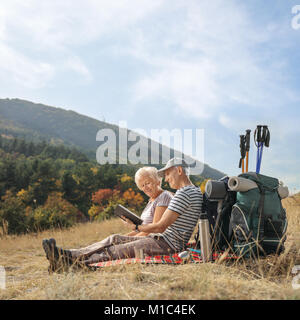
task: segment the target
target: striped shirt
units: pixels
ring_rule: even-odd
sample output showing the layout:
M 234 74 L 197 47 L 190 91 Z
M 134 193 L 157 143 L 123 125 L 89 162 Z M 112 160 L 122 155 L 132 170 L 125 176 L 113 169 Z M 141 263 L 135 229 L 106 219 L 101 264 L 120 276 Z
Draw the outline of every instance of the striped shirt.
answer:
M 153 222 L 154 216 L 155 211 L 156 207 L 161 207 L 163 206 L 168 207 L 169 204 L 173 196 L 169 191 L 165 190 L 153 201 L 149 201 L 145 208 L 144 209 L 141 215 L 141 219 L 143 220 L 143 224 L 149 224 Z
M 202 209 L 203 197 L 200 188 L 193 185 L 189 185 L 177 190 L 168 207 L 171 210 L 179 214 L 179 216 L 161 235 L 171 248 L 178 252 L 184 250 L 196 226 Z

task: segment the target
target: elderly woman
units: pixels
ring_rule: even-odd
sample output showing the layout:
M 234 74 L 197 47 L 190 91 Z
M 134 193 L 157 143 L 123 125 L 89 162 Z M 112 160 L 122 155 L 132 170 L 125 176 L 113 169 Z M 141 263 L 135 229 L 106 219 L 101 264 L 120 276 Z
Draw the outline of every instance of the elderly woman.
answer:
M 173 195 L 169 191 L 161 189 L 162 178 L 158 176 L 157 169 L 153 167 L 143 167 L 138 170 L 135 175 L 135 182 L 138 188 L 146 194 L 149 198 L 149 200 L 141 215 L 141 219 L 143 220 L 143 224 L 155 223 L 159 221 L 167 207 Z M 148 234 L 146 233 L 133 231 L 126 235 L 131 236 L 144 236 Z
M 50 263 L 50 270 L 55 271 L 58 267 L 59 269 L 58 262 L 61 255 L 63 257 L 66 264 L 72 264 L 77 261 L 82 260 L 86 260 L 93 255 L 94 258 L 96 253 L 108 248 L 113 245 L 134 241 L 141 238 L 140 237 L 148 235 L 147 233 L 133 231 L 125 235 L 115 234 L 108 237 L 101 241 L 88 246 L 84 248 L 65 250 L 56 247 L 56 243 L 55 239 L 44 239 L 42 243 L 48 259 Z M 143 167 L 138 170 L 135 175 L 135 181 L 139 189 L 145 193 L 149 198 L 149 200 L 141 215 L 144 224 L 154 223 L 159 221 L 167 208 L 172 197 L 172 194 L 168 191 L 162 189 L 161 186 L 162 179 L 158 175 L 157 169 L 153 167 Z

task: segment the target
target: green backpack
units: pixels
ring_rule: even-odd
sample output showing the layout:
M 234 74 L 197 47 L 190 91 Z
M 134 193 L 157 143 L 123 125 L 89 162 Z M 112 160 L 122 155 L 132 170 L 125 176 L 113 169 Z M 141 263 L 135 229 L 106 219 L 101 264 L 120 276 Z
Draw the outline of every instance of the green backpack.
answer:
M 281 199 L 278 193 L 279 182 L 278 179 L 251 172 L 238 175 L 240 177 L 252 180 L 257 184 L 258 188 L 252 189 L 246 192 L 236 192 L 236 202 L 232 207 L 229 225 L 229 235 L 232 248 L 237 255 L 247 257 L 256 257 L 260 255 L 265 255 L 275 253 L 280 254 L 284 249 L 284 243 L 286 239 L 287 219 L 285 210 L 282 206 Z

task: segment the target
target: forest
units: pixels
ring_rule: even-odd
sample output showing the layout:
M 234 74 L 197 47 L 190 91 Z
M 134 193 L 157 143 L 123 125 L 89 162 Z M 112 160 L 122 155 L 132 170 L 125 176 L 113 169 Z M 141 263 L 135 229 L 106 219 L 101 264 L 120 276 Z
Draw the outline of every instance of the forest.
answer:
M 123 204 L 134 212 L 140 214 L 147 201 L 147 197 L 137 188 L 134 179 L 134 175 L 139 166 L 111 164 L 100 165 L 95 161 L 89 160 L 86 155 L 76 149 L 62 145 L 52 145 L 45 141 L 41 141 L 37 143 L 9 136 L 0 135 L 0 225 L 3 234 L 19 234 L 44 230 L 58 227 L 62 228 L 71 226 L 78 222 L 109 219 L 113 216 L 114 208 L 117 203 Z M 163 184 L 163 188 L 170 190 L 168 185 Z M 198 176 L 196 183 L 200 185 L 201 181 Z

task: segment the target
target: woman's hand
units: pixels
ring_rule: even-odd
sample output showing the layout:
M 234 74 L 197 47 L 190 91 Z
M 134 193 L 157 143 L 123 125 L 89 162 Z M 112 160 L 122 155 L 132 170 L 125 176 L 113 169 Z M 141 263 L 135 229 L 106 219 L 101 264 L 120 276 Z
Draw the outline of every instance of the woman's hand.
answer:
M 129 228 L 132 230 L 135 230 L 135 226 L 136 227 L 134 223 L 130 220 L 128 219 L 124 216 L 122 216 L 123 223 Z

